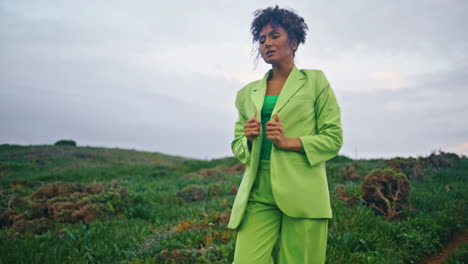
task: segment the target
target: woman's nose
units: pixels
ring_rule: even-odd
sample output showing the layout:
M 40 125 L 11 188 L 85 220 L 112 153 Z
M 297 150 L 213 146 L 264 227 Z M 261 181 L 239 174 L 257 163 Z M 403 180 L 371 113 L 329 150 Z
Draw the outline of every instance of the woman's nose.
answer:
M 264 46 L 265 44 L 265 48 L 271 47 L 271 43 L 270 38 L 266 38 L 265 41 Z

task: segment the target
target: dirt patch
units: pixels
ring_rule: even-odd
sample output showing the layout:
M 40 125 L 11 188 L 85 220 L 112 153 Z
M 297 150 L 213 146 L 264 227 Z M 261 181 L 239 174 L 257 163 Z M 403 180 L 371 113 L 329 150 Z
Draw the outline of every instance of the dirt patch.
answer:
M 449 257 L 450 253 L 457 249 L 460 246 L 468 243 L 468 231 L 463 232 L 465 233 L 461 233 L 454 236 L 444 247 L 439 255 L 431 257 L 421 262 L 420 264 L 441 264 Z

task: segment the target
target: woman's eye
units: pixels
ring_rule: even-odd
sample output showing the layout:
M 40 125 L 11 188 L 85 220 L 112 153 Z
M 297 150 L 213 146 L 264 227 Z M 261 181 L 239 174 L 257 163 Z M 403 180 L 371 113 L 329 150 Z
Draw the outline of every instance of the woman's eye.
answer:
M 275 39 L 280 37 L 280 35 L 273 35 L 273 39 L 274 37 Z
M 260 42 L 259 40 L 260 44 L 264 44 L 265 42 L 265 40 L 260 40 Z

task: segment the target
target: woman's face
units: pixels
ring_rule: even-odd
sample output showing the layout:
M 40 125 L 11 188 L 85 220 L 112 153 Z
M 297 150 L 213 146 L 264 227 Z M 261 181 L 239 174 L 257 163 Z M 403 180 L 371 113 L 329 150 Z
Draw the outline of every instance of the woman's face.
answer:
M 283 27 L 279 26 L 274 26 L 274 27 L 268 24 L 260 31 L 259 43 L 259 47 L 261 55 L 265 62 L 269 64 L 279 64 L 293 60 L 294 56 L 293 50 L 297 50 L 297 46 L 294 42 L 292 45 L 289 45 L 289 40 L 287 31 Z

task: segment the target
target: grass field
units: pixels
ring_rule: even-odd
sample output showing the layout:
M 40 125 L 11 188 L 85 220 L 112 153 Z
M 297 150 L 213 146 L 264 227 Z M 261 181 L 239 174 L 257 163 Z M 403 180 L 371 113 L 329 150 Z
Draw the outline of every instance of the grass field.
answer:
M 207 161 L 132 150 L 48 145 L 34 146 L 0 145 L 0 263 L 232 263 L 236 231 L 226 228 L 231 207 L 242 176 L 243 167 L 232 157 Z M 468 158 L 463 157 L 456 164 L 442 163 L 432 166 L 416 166 L 415 159 L 389 160 L 352 160 L 343 156 L 338 156 L 326 163 L 332 204 L 333 216 L 329 223 L 327 263 L 376 263 L 380 264 L 419 263 L 427 257 L 438 253 L 443 245 L 454 235 L 467 230 Z M 412 184 L 407 207 L 400 208 L 401 214 L 392 219 L 386 219 L 364 202 L 362 184 L 364 177 L 376 169 L 390 168 L 392 164 L 400 166 Z M 466 246 L 458 249 L 446 263 L 461 263 L 468 255 Z M 277 246 L 272 254 L 277 254 Z

